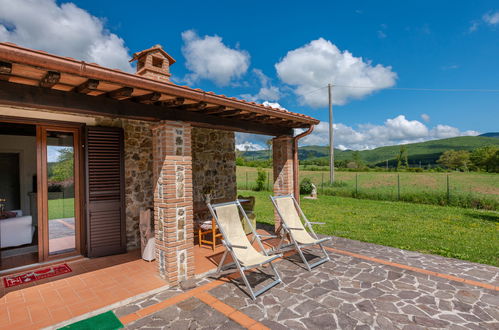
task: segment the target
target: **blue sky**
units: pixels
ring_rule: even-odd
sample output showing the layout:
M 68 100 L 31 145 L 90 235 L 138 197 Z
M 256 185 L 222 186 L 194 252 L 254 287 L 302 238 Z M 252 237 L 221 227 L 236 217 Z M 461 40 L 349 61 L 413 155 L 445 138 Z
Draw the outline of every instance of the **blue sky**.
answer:
M 325 89 L 315 91 L 330 80 L 338 84 L 371 87 L 367 89 L 334 87 L 338 147 L 360 149 L 460 135 L 468 135 L 499 130 L 499 93 L 430 92 L 389 90 L 385 87 L 447 88 L 454 89 L 499 89 L 499 3 L 495 1 L 310 1 L 254 1 L 245 3 L 230 1 L 193 1 L 185 2 L 161 1 L 119 2 L 90 0 L 67 2 L 49 0 L 8 2 L 0 0 L 0 38 L 28 46 L 130 70 L 124 60 L 133 53 L 159 43 L 178 61 L 171 68 L 175 82 L 231 96 L 276 103 L 290 110 L 305 113 L 324 121 L 328 120 Z M 327 143 L 325 124 L 321 124 L 306 144 L 323 144 Z M 240 135 L 237 142 L 262 144 L 264 139 L 254 136 Z M 51 27 L 37 37 L 38 25 Z M 95 47 L 97 39 L 106 47 Z

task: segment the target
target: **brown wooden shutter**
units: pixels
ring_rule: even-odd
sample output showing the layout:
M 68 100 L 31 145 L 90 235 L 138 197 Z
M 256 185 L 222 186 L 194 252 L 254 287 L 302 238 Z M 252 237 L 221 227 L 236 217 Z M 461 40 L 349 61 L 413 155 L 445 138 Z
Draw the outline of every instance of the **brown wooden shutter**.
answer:
M 87 245 L 89 257 L 98 257 L 126 252 L 125 206 L 124 189 L 124 141 L 122 129 L 106 127 L 87 127 L 86 134 L 87 214 Z

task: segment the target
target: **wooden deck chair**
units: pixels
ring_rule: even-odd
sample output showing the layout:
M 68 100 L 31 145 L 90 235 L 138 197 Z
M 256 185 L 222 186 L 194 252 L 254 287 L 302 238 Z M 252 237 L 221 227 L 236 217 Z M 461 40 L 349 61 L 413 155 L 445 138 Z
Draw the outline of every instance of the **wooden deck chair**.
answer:
M 208 204 L 209 209 L 216 221 L 223 238 L 222 242 L 226 249 L 221 260 L 217 270 L 217 275 L 223 270 L 235 264 L 245 284 L 249 290 L 250 295 L 253 300 L 258 296 L 281 282 L 281 279 L 272 262 L 282 256 L 282 254 L 277 254 L 269 256 L 262 243 L 260 238 L 268 235 L 262 235 L 258 234 L 245 213 L 239 201 L 216 204 Z M 260 267 L 268 263 L 275 275 L 274 281 L 261 289 L 255 292 L 251 286 L 246 276 L 245 271 L 251 269 Z M 240 219 L 239 212 L 243 215 L 244 220 L 252 230 L 253 236 L 253 242 L 256 240 L 261 249 L 261 253 L 255 249 L 245 233 Z M 227 265 L 223 265 L 228 253 L 232 256 L 234 262 Z
M 282 196 L 269 196 L 281 220 L 281 226 L 276 230 L 281 235 L 281 239 L 277 248 L 276 251 L 281 251 L 287 248 L 293 248 L 297 250 L 301 258 L 309 271 L 313 268 L 325 262 L 330 260 L 329 256 L 323 246 L 322 243 L 332 238 L 330 237 L 319 239 L 313 229 L 311 224 L 325 224 L 318 222 L 310 222 L 306 217 L 293 195 L 286 195 Z M 311 264 L 306 260 L 301 248 L 318 244 L 325 256 L 325 257 Z M 289 244 L 283 245 L 285 237 L 289 236 L 290 242 Z

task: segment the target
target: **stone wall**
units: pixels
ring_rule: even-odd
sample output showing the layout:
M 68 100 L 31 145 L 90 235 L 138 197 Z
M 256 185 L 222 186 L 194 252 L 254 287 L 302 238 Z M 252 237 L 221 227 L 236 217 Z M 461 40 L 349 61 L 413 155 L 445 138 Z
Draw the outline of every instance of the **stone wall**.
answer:
M 210 194 L 212 201 L 222 201 L 235 200 L 237 193 L 235 154 L 235 136 L 234 132 L 211 129 L 199 128 L 192 128 L 193 192 L 195 220 L 205 220 L 209 218 L 209 213 L 206 208 L 205 198 L 205 194 Z
M 152 170 L 153 159 L 152 150 L 152 136 L 151 123 L 145 121 L 122 119 L 114 119 L 101 117 L 96 120 L 97 126 L 118 127 L 122 127 L 124 131 L 124 139 L 125 151 L 124 155 L 125 163 L 125 180 L 126 228 L 127 246 L 128 250 L 140 247 L 139 228 L 139 217 L 141 209 L 153 208 L 153 193 Z

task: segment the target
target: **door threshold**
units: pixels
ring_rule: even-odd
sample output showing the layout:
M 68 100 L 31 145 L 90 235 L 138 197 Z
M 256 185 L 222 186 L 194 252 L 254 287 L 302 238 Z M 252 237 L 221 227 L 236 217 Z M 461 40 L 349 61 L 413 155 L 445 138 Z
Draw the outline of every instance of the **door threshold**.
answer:
M 72 256 L 59 259 L 46 261 L 44 262 L 36 263 L 18 267 L 6 269 L 7 270 L 0 270 L 0 276 L 3 276 L 12 274 L 17 273 L 23 271 L 35 269 L 40 267 L 49 265 L 56 264 L 67 261 L 74 261 L 82 259 L 86 258 L 85 257 L 81 255 L 75 255 L 77 256 Z

